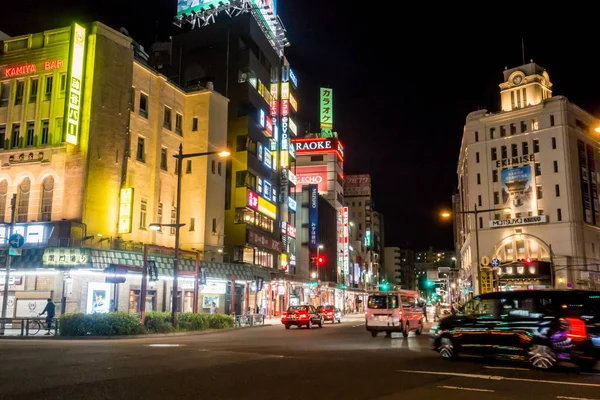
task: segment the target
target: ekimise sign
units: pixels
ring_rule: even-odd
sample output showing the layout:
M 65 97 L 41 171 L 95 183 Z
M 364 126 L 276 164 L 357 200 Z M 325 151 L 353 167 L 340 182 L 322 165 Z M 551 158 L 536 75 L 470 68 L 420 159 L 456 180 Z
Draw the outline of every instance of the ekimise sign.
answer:
M 22 64 L 24 65 L 12 66 L 3 68 L 3 77 L 11 77 L 30 74 L 36 73 L 38 70 L 37 64 Z M 45 61 L 41 64 L 44 70 L 49 70 L 58 69 L 63 67 L 63 61 L 59 59 L 57 60 Z

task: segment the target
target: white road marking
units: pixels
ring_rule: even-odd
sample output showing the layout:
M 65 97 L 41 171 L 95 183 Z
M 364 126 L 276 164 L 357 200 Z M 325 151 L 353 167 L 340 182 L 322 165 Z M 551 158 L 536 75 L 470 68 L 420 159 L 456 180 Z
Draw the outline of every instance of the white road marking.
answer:
M 596 400 L 594 399 L 586 398 L 576 397 L 560 396 L 555 397 L 558 399 L 573 400 Z
M 487 389 L 471 388 L 462 387 L 452 386 L 438 386 L 438 388 L 450 389 L 459 390 L 471 391 L 482 392 L 494 392 L 494 390 Z
M 484 368 L 489 369 L 508 370 L 528 371 L 530 371 L 530 369 L 524 368 L 506 367 L 496 366 L 484 366 Z
M 364 326 L 364 323 L 360 323 L 362 324 L 351 326 L 354 328 Z
M 455 376 L 460 377 L 481 379 L 492 380 L 505 380 L 514 381 L 529 382 L 540 383 L 557 384 L 574 386 L 595 387 L 600 387 L 600 384 L 583 383 L 575 382 L 558 381 L 548 380 L 529 379 L 523 378 L 515 378 L 491 375 L 468 374 L 464 373 L 443 372 L 431 371 L 402 370 L 401 370 L 397 370 L 397 372 L 401 372 L 423 374 L 436 375 Z
M 151 344 L 146 346 L 151 347 L 178 347 L 183 346 L 185 345 L 175 344 Z

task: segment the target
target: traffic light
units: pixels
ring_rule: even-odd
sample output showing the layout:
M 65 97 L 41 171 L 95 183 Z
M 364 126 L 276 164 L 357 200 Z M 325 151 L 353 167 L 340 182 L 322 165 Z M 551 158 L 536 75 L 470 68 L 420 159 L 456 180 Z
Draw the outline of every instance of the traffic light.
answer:
M 390 284 L 384 280 L 380 285 L 380 290 L 385 291 L 391 290 L 390 289 Z
M 318 256 L 316 260 L 318 266 L 321 266 L 325 264 L 325 257 L 323 256 Z
M 426 286 L 428 287 L 432 287 L 434 283 L 433 281 L 429 280 L 426 281 Z

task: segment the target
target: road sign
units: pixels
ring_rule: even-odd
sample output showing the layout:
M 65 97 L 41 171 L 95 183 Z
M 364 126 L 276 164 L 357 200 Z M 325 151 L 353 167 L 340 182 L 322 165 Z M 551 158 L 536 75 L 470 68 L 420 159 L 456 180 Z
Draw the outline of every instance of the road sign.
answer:
M 16 234 L 12 234 L 9 238 L 9 241 L 10 247 L 17 249 L 22 247 L 24 245 L 25 239 L 21 234 L 15 233 Z
M 489 293 L 493 291 L 492 271 L 490 270 L 482 270 L 481 273 L 481 294 Z
M 497 258 L 493 258 L 491 264 L 494 267 L 499 267 L 500 265 L 500 260 Z

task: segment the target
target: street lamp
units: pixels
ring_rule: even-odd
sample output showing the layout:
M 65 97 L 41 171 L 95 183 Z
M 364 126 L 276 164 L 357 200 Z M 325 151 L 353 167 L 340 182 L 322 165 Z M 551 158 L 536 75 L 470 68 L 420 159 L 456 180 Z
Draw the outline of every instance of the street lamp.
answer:
M 217 155 L 222 158 L 230 156 L 231 154 L 229 150 L 214 151 L 197 153 L 184 154 L 182 144 L 180 144 L 178 153 L 172 156 L 177 159 L 177 179 L 176 202 L 176 213 L 175 224 L 166 224 L 154 223 L 149 225 L 149 228 L 153 230 L 159 230 L 163 227 L 175 227 L 174 259 L 172 297 L 172 323 L 175 328 L 177 325 L 177 307 L 178 283 L 177 278 L 178 272 L 180 229 L 184 224 L 180 223 L 181 192 L 183 159 L 193 158 L 211 155 Z
M 504 213 L 508 213 L 512 212 L 511 208 L 499 208 L 479 210 L 476 203 L 473 210 L 461 211 L 457 211 L 456 214 L 465 214 L 474 215 L 475 221 L 475 231 L 476 251 L 478 283 L 479 292 L 481 292 L 481 271 L 480 254 L 478 232 L 479 221 L 478 220 L 478 214 L 488 212 L 503 211 Z M 452 212 L 445 211 L 440 214 L 444 218 L 448 218 L 452 216 Z

